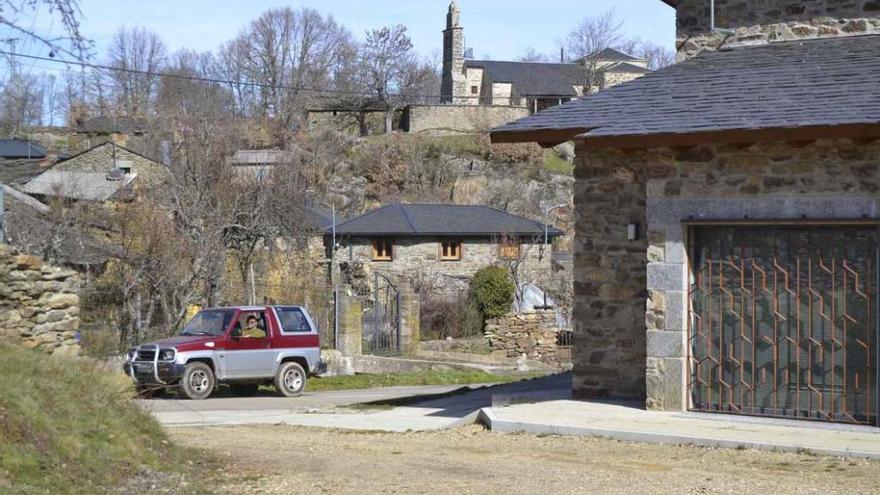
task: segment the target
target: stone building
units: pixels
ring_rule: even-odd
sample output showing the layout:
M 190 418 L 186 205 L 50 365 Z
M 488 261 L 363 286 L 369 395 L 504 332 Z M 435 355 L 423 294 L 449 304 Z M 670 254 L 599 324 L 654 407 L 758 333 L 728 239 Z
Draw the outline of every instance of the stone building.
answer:
M 549 107 L 570 101 L 585 94 L 607 88 L 642 76 L 650 71 L 645 60 L 609 48 L 600 52 L 569 63 L 545 63 L 465 59 L 464 31 L 460 21 L 461 13 L 454 0 L 449 7 L 443 45 L 443 68 L 441 84 L 441 103 L 458 105 L 488 105 L 526 107 L 532 114 Z
M 535 141 L 546 146 L 573 139 L 577 141 L 576 196 L 574 392 L 582 396 L 640 397 L 650 409 L 708 411 L 878 425 L 878 295 L 877 256 L 880 237 L 880 9 L 878 1 L 717 1 L 715 25 L 730 31 L 711 32 L 707 1 L 666 1 L 678 9 L 679 63 L 632 82 L 493 130 L 494 142 Z
M 564 233 L 560 230 L 535 221 L 486 206 L 429 204 L 393 204 L 382 207 L 336 225 L 337 242 L 340 246 L 340 252 L 337 256 L 341 263 L 356 263 L 370 272 L 378 272 L 413 285 L 427 284 L 442 291 L 457 293 L 464 288 L 477 270 L 489 265 L 502 263 L 516 266 L 522 277 L 521 282 L 539 282 L 552 276 L 551 253 L 552 240 Z
M 57 163 L 22 187 L 22 191 L 40 198 L 57 197 L 75 200 L 104 201 L 129 199 L 142 188 L 154 187 L 160 184 L 167 178 L 168 170 L 166 166 L 132 150 L 111 142 L 105 142 Z

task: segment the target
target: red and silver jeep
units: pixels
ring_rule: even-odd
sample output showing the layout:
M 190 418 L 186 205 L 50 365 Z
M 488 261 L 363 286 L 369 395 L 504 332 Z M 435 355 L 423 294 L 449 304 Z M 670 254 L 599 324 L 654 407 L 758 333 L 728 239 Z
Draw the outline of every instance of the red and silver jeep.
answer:
M 129 351 L 123 370 L 131 377 L 140 393 L 145 396 L 170 387 L 177 387 L 185 397 L 198 400 L 208 398 L 220 383 L 228 384 L 235 395 L 252 396 L 261 384 L 274 384 L 281 394 L 290 397 L 300 395 L 304 389 L 309 375 L 318 371 L 320 356 L 319 336 L 313 320 L 304 308 L 297 306 L 257 306 L 251 307 L 232 307 L 203 310 L 192 318 L 178 336 L 141 345 Z

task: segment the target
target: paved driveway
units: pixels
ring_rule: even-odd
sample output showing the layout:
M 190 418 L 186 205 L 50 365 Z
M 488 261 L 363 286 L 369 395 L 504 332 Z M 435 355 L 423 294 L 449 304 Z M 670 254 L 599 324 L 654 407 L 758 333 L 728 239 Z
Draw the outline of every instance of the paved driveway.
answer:
M 281 424 L 358 429 L 372 429 L 388 431 L 427 430 L 444 428 L 471 421 L 481 408 L 491 406 L 494 400 L 538 394 L 550 394 L 555 398 L 566 398 L 570 393 L 570 374 L 564 374 L 500 385 L 436 386 L 397 387 L 342 391 L 308 392 L 299 398 L 284 398 L 270 393 L 247 398 L 221 396 L 202 401 L 167 399 L 143 400 L 138 402 L 165 426 L 188 426 L 270 424 Z M 390 408 L 381 406 L 352 408 L 347 406 L 392 401 L 399 407 Z

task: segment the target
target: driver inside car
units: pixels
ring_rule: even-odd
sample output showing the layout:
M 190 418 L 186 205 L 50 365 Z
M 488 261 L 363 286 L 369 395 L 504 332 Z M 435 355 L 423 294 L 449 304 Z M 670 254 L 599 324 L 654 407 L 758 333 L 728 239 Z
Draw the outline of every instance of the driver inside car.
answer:
M 246 325 L 241 334 L 242 338 L 265 338 L 266 334 L 265 330 L 259 327 L 257 317 L 254 315 L 249 315 L 246 321 Z

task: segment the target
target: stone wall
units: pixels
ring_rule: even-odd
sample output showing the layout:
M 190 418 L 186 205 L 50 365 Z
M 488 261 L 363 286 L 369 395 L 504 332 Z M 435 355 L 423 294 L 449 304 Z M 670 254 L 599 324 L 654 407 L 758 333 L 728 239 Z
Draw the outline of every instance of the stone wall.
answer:
M 52 167 L 53 170 L 79 172 L 92 172 L 109 173 L 114 170 L 118 161 L 127 161 L 131 163 L 133 173 L 137 174 L 138 178 L 136 182 L 137 188 L 154 187 L 164 182 L 168 176 L 168 169 L 163 164 L 109 143 L 105 143 L 90 150 L 59 163 Z
M 446 261 L 440 259 L 440 239 L 408 238 L 400 238 L 395 240 L 393 248 L 393 261 L 373 261 L 372 240 L 363 238 L 349 240 L 340 255 L 340 261 L 353 262 L 363 265 L 368 272 L 380 272 L 415 286 L 427 286 L 454 294 L 466 289 L 474 273 L 485 266 L 500 263 L 498 244 L 488 238 L 480 238 L 462 239 L 462 260 Z M 541 243 L 536 244 L 522 243 L 521 248 L 522 263 L 519 268 L 522 282 L 532 282 L 540 286 L 552 277 L 552 266 L 550 248 L 544 249 Z
M 679 60 L 690 57 L 705 49 L 713 50 L 723 46 L 742 43 L 760 43 L 807 38 L 875 33 L 880 32 L 880 0 L 807 0 L 803 1 L 783 0 L 716 0 L 716 28 L 732 29 L 734 33 L 724 32 L 710 33 L 710 21 L 709 2 L 702 0 L 681 0 L 677 9 L 677 43 Z
M 590 393 L 602 388 L 634 392 L 631 370 L 645 375 L 647 404 L 652 409 L 681 410 L 687 406 L 686 385 L 688 272 L 687 233 L 682 221 L 697 220 L 771 220 L 880 218 L 880 142 L 865 143 L 846 140 L 824 140 L 811 143 L 782 143 L 745 146 L 722 145 L 635 151 L 595 150 L 578 149 L 579 160 L 576 204 L 578 210 L 575 283 L 575 392 Z M 616 226 L 628 219 L 613 208 L 628 204 L 633 217 L 637 215 L 639 202 L 646 208 L 647 242 L 624 243 Z M 612 354 L 599 354 L 610 346 Z M 614 343 L 623 334 L 628 339 Z
M 575 336 L 573 363 L 573 384 L 575 395 L 583 397 L 643 397 L 645 392 L 645 292 L 646 276 L 645 253 L 647 245 L 643 235 L 637 240 L 627 240 L 627 227 L 631 222 L 645 226 L 645 189 L 638 171 L 630 167 L 626 156 L 612 160 L 596 159 L 594 154 L 580 147 L 577 151 L 575 194 L 574 290 L 573 325 Z
M 499 318 L 486 321 L 485 336 L 494 352 L 498 352 L 504 357 L 517 358 L 524 355 L 529 359 L 556 365 L 562 365 L 570 362 L 571 356 L 570 349 L 557 346 L 558 329 L 555 310 L 540 310 L 518 314 L 509 314 Z
M 76 332 L 79 327 L 79 280 L 76 272 L 47 265 L 38 257 L 19 254 L 5 245 L 0 245 L 0 338 L 22 343 L 26 347 L 39 349 L 52 354 L 75 355 L 79 353 L 80 347 L 76 339 Z
M 487 130 L 527 116 L 529 112 L 527 108 L 514 106 L 454 105 L 411 105 L 405 110 L 401 128 L 409 133 L 438 135 L 483 132 Z

